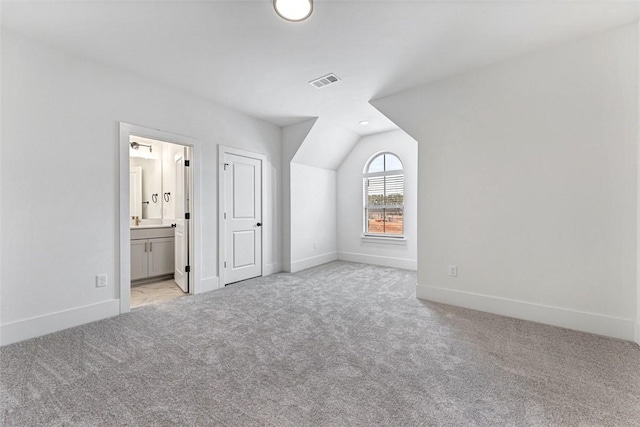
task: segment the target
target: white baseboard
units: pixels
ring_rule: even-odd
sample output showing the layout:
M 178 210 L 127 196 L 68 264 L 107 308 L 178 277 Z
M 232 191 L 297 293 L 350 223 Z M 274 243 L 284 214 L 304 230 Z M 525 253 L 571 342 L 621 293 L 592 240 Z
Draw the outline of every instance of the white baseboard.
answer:
M 5 345 L 40 336 L 99 320 L 118 315 L 120 311 L 120 303 L 119 299 L 111 300 L 62 311 L 5 324 L 0 327 L 0 345 Z
M 263 264 L 263 276 L 267 276 L 283 271 L 278 263 L 273 263 L 271 264 Z
M 200 280 L 200 286 L 196 288 L 195 293 L 198 294 L 215 290 L 220 289 L 219 282 L 219 277 L 211 277 L 205 278 Z
M 640 321 L 635 323 L 635 341 L 640 347 Z M 640 307 L 638 307 L 638 310 L 640 310 Z
M 556 307 L 543 305 L 510 299 L 430 286 L 418 285 L 416 289 L 416 296 L 421 299 L 473 309 L 505 316 L 596 334 L 630 341 L 634 339 L 634 320 Z
M 338 252 L 338 259 L 346 261 L 362 263 L 409 270 L 417 270 L 417 261 L 415 260 L 400 258 L 354 253 L 344 252 Z
M 319 265 L 327 263 L 338 259 L 337 252 L 328 253 L 291 262 L 291 273 L 299 271 Z

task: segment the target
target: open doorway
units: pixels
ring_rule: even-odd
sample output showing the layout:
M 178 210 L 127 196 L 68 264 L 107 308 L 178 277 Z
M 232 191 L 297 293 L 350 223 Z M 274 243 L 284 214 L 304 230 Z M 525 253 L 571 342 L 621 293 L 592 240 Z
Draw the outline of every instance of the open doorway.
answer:
M 149 304 L 171 300 L 189 294 L 189 216 L 190 188 L 189 183 L 190 151 L 189 147 L 130 134 L 129 140 L 130 146 L 130 188 L 131 248 L 130 277 L 131 282 L 130 305 L 132 309 Z
M 146 305 L 170 300 L 195 293 L 194 250 L 194 226 L 192 217 L 194 210 L 195 164 L 193 139 L 122 123 L 120 135 L 121 148 L 120 266 L 120 297 L 121 313 Z

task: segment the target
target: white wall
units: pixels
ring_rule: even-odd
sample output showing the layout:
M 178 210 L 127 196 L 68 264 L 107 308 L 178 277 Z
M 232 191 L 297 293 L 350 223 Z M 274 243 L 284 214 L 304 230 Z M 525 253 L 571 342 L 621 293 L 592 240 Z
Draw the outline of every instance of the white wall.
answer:
M 299 146 L 295 153 L 293 160 L 297 163 L 330 170 L 336 170 L 342 161 L 359 139 L 358 135 L 346 129 L 338 127 L 328 119 L 323 116 L 313 120 L 313 126 L 305 137 L 304 143 Z
M 417 142 L 402 130 L 398 130 L 362 137 L 337 170 L 337 191 L 338 255 L 339 259 L 416 270 L 417 266 L 417 190 L 418 169 L 417 165 L 418 149 Z M 363 170 L 370 157 L 382 151 L 390 151 L 397 154 L 403 163 L 405 176 L 405 195 L 404 232 L 406 240 L 400 242 L 390 240 L 386 242 L 379 240 L 363 239 Z
M 216 104 L 27 40 L 16 34 L 4 32 L 2 36 L 2 104 L 12 106 L 2 110 L 1 179 L 2 183 L 1 306 L 2 339 L 4 343 L 82 322 L 116 314 L 118 303 L 119 125 L 122 121 L 191 137 L 198 140 L 201 157 L 201 200 L 202 214 L 199 240 L 202 254 L 199 276 L 210 284 L 217 280 L 217 145 L 222 144 L 264 154 L 267 158 L 267 199 L 265 203 L 265 229 L 266 263 L 272 271 L 279 271 L 281 246 L 280 235 L 280 192 L 281 130 L 277 127 L 232 111 Z M 108 287 L 95 288 L 95 275 L 108 273 Z
M 286 272 L 291 272 L 291 190 L 290 173 L 291 169 L 290 165 L 298 150 L 315 124 L 317 119 L 313 118 L 299 123 L 284 127 L 282 130 L 282 157 L 281 161 L 282 167 L 282 207 L 281 211 L 282 249 L 282 270 Z
M 637 241 L 636 247 L 637 255 L 636 282 L 637 286 L 636 295 L 636 313 L 635 336 L 635 342 L 640 346 L 640 22 L 637 26 L 637 46 L 638 72 L 637 76 L 638 80 L 637 87 L 638 92 L 637 93 L 637 129 L 638 159 L 637 163 L 638 167 L 637 196 L 637 223 L 636 227 Z
M 2 255 L 3 245 L 1 244 L 4 240 L 3 228 L 4 228 L 2 221 L 3 201 L 5 181 L 1 179 L 3 175 L 2 169 L 3 161 L 3 152 L 2 148 L 3 144 L 3 138 L 4 132 L 2 124 L 3 122 L 2 118 L 3 104 L 3 100 L 1 94 L 2 90 L 0 86 L 0 269 L 2 267 L 3 259 Z M 2 19 L 2 15 L 3 5 L 0 1 L 0 48 L 2 45 L 3 40 Z M 0 324 L 1 326 L 2 312 L 2 292 L 1 292 L 3 285 L 1 271 L 0 273 Z M 0 51 L 0 82 L 2 81 L 3 75 L 2 68 L 3 70 L 3 58 Z M 0 346 L 3 341 L 2 329 L 0 326 Z
M 481 69 L 372 102 L 375 106 L 419 141 L 419 283 L 417 291 L 419 297 L 631 340 L 636 309 L 636 235 L 638 84 L 638 33 L 634 25 Z M 458 265 L 458 278 L 448 277 L 449 264 Z
M 336 171 L 325 169 L 295 163 L 291 163 L 291 273 L 337 259 L 336 230 Z

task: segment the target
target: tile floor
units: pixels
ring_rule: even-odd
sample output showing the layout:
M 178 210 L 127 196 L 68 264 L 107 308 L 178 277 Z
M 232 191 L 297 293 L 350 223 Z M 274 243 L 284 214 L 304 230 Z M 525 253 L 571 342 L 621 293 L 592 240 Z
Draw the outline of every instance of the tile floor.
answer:
M 150 304 L 169 301 L 186 295 L 178 286 L 173 279 L 157 282 L 134 286 L 131 289 L 131 309 Z

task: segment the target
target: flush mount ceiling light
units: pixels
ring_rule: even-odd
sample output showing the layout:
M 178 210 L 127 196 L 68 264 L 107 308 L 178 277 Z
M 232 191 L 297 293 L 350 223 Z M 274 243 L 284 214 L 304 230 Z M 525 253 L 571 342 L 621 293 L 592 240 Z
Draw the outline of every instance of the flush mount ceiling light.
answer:
M 273 0 L 273 5 L 276 12 L 283 19 L 294 22 L 299 22 L 305 20 L 310 16 L 313 10 L 313 0 Z
M 365 120 L 363 120 L 359 122 L 360 125 L 365 126 L 369 124 L 369 121 Z

